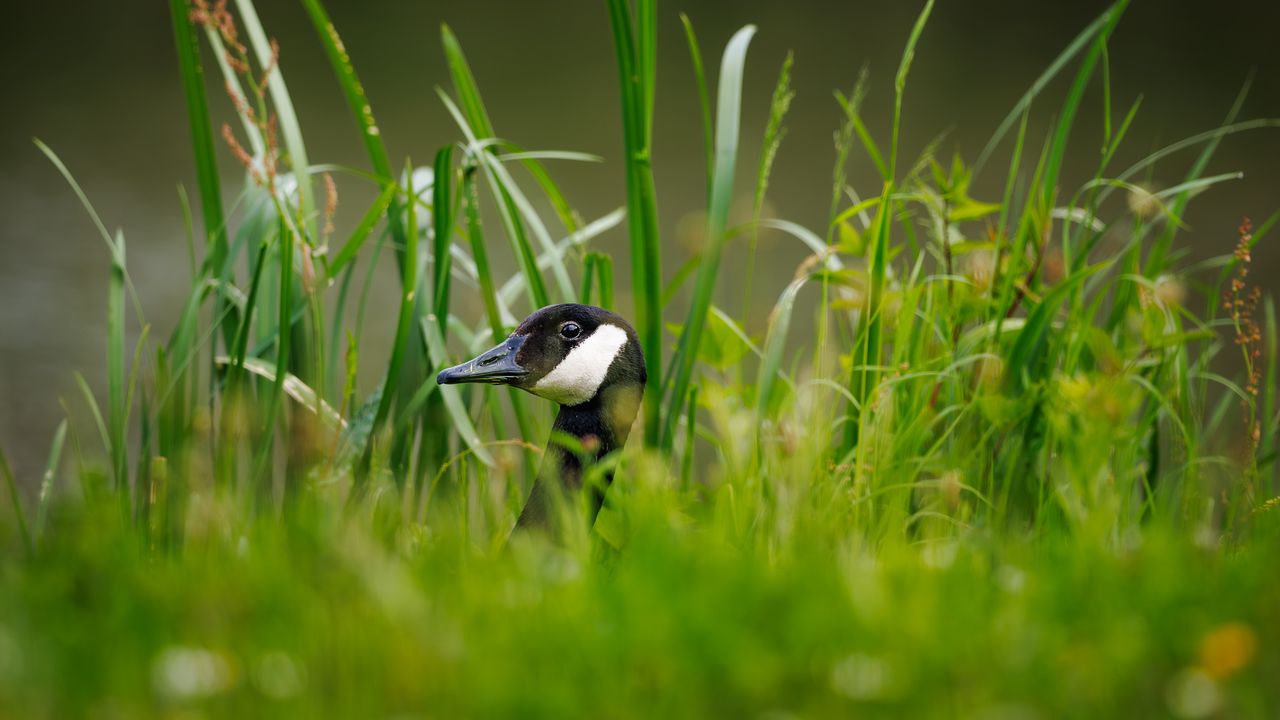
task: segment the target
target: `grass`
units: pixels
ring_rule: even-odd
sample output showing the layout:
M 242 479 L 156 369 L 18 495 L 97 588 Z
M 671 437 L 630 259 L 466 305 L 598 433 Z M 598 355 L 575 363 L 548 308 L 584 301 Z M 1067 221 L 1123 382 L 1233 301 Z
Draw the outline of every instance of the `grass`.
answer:
M 303 0 L 369 157 L 370 169 L 308 164 L 278 55 L 250 3 L 170 2 L 198 172 L 192 290 L 177 325 L 157 342 L 134 295 L 122 232 L 109 232 L 53 151 L 41 145 L 91 212 L 110 251 L 105 403 L 80 382 L 93 427 L 69 420 L 56 431 L 42 478 L 14 478 L 0 451 L 9 508 L 0 521 L 0 716 L 824 716 L 1263 717 L 1280 708 L 1280 596 L 1276 309 L 1250 276 L 1251 253 L 1280 216 L 1241 226 L 1210 262 L 1190 262 L 1183 216 L 1196 196 L 1239 178 L 1212 163 L 1224 136 L 1280 127 L 1278 120 L 1238 120 L 1238 101 L 1220 126 L 1156 150 L 1125 169 L 1113 164 L 1140 108 L 1113 115 L 1108 43 L 1126 3 L 1113 5 L 1075 39 L 1017 102 L 972 166 L 934 142 L 911 158 L 899 128 L 915 48 L 934 34 L 925 2 L 895 74 L 888 145 L 869 134 L 870 79 L 840 95 L 834 169 L 813 185 L 833 198 L 828 224 L 815 229 L 763 214 L 774 156 L 783 152 L 792 60 L 782 61 L 754 178 L 751 222 L 729 225 L 744 138 L 739 132 L 751 26 L 728 41 L 713 96 L 693 23 L 683 18 L 707 155 L 707 247 L 669 279 L 662 275 L 652 126 L 664 121 L 656 88 L 657 4 L 606 0 L 619 66 L 625 210 L 583 221 L 554 180 L 557 163 L 600 161 L 575 152 L 529 150 L 497 134 L 458 37 L 441 29 L 453 91 L 438 91 L 460 140 L 396 174 L 354 65 L 319 0 Z M 604 464 L 619 471 L 596 527 L 571 524 L 562 538 L 508 537 L 549 433 L 551 408 L 524 395 L 483 386 L 436 386 L 435 371 L 492 344 L 537 305 L 586 299 L 630 313 L 644 345 L 650 379 L 635 441 Z M 384 366 L 364 361 L 371 270 L 387 252 L 399 268 L 395 340 Z M 720 287 L 720 258 L 745 252 L 752 291 L 778 293 L 764 325 Z M 755 272 L 757 239 L 764 232 L 800 242 L 811 255 L 788 274 Z M 1157 193 L 1133 184 L 1168 158 L 1198 152 L 1182 183 Z M 245 163 L 244 190 L 224 208 L 215 170 L 218 151 Z M 337 189 L 363 186 L 377 198 L 338 235 Z M 212 127 L 206 87 L 227 87 L 239 129 Z M 591 241 L 623 224 L 630 237 L 629 258 L 605 255 Z M 1063 161 L 1069 152 L 1099 152 L 1092 177 L 1068 178 Z M 1002 165 L 1000 198 L 974 197 L 977 176 Z M 849 162 L 877 167 L 880 187 L 849 187 Z M 1027 129 L 1043 104 L 1055 117 L 1041 143 Z M 1074 69 L 1061 106 L 1042 94 Z M 1102 148 L 1082 147 L 1079 127 L 1101 128 Z M 516 274 L 496 276 L 494 254 L 511 253 Z M 217 61 L 207 78 L 199 38 Z M 40 488 L 33 507 L 19 488 Z M 1101 93 L 1101 118 L 1086 102 Z

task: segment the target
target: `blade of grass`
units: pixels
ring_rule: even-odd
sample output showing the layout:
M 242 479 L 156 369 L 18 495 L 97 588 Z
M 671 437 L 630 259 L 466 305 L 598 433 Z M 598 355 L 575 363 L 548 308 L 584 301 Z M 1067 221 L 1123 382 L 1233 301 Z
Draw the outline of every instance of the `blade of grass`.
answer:
M 521 272 L 525 277 L 530 303 L 535 310 L 550 303 L 543 279 L 537 267 L 536 255 L 529 243 L 511 196 L 495 175 L 483 149 L 484 143 L 472 128 L 458 106 L 438 87 L 437 92 L 446 107 L 467 137 L 471 154 L 471 168 L 477 169 L 483 173 L 494 195 L 498 200 L 499 215 Z
M 319 237 L 316 227 L 318 219 L 306 148 L 296 112 L 284 78 L 278 55 L 261 24 L 252 0 L 236 0 L 236 5 L 260 68 L 270 68 L 266 80 L 298 189 L 299 199 L 299 211 L 304 238 L 308 243 Z
M 110 449 L 116 491 L 127 497 L 128 493 L 127 414 L 125 392 L 126 377 L 124 340 L 125 328 L 124 306 L 125 244 L 123 233 L 116 233 L 112 259 L 107 304 L 108 423 L 111 444 Z
M 207 245 L 205 267 L 214 273 L 225 263 L 228 251 L 226 228 L 212 127 L 210 120 L 203 70 L 200 61 L 198 40 L 188 14 L 187 0 L 170 0 L 170 11 L 194 155 L 205 237 Z M 224 338 L 229 346 L 234 330 L 234 322 L 223 329 Z M 215 317 L 220 317 L 225 310 L 220 299 L 214 310 Z
M 293 260 L 295 240 L 292 235 L 292 224 L 281 219 L 277 231 L 279 267 L 278 314 L 275 333 L 276 356 L 275 367 L 288 369 L 291 355 L 293 312 Z M 268 473 L 274 453 L 276 426 L 283 404 L 286 375 L 278 372 L 268 400 L 265 421 L 262 426 L 264 439 L 259 451 L 253 478 L 260 511 L 270 503 L 272 490 L 271 477 Z
M 556 245 L 556 252 L 563 257 L 569 250 L 584 247 L 587 243 L 619 225 L 626 217 L 625 209 L 620 208 L 591 222 L 566 238 L 562 238 Z M 525 280 L 522 274 L 517 273 L 511 276 L 499 289 L 499 305 L 500 309 L 515 302 L 525 286 Z M 552 259 L 544 254 L 538 257 L 537 262 L 539 268 L 544 269 L 550 266 Z
M 632 288 L 636 327 L 641 340 L 648 379 L 644 394 L 644 439 L 647 447 L 657 447 L 661 442 L 662 364 L 662 286 L 656 194 L 652 170 L 652 121 L 654 92 L 645 83 L 639 66 L 648 58 L 656 56 L 656 32 L 643 33 L 638 39 L 632 28 L 632 19 L 626 0 L 607 0 L 618 66 L 623 125 L 623 143 L 626 172 L 627 203 L 632 271 Z M 654 2 L 643 2 L 639 8 L 642 14 L 641 23 L 656 28 L 656 7 Z M 648 47 L 637 48 L 637 43 L 647 43 Z
M 756 417 L 762 420 L 767 417 L 775 380 L 780 372 L 788 334 L 795 303 L 798 293 L 811 278 L 807 274 L 793 280 L 784 290 L 772 310 L 762 351 L 763 358 L 760 364 L 757 378 Z
M 48 510 L 51 503 L 60 464 L 68 425 L 68 421 L 64 418 L 59 424 L 54 435 L 40 486 L 34 532 L 37 538 L 42 536 L 47 520 Z
M 1048 339 L 1048 331 L 1061 303 L 1066 299 L 1074 288 L 1090 276 L 1110 266 L 1113 261 L 1106 261 L 1083 269 L 1049 291 L 1029 314 L 1009 352 L 1005 367 L 1006 377 L 1011 390 L 1015 392 L 1024 392 L 1044 374 L 1037 366 L 1039 358 L 1043 357 Z
M 722 60 L 717 102 L 716 161 L 706 235 L 707 245 L 695 280 L 693 301 L 675 353 L 675 375 L 662 447 L 669 451 L 672 447 L 677 422 L 685 406 L 688 387 L 691 382 L 698 349 L 716 285 L 720 260 L 725 240 L 730 206 L 732 199 L 734 173 L 738 149 L 742 86 L 747 50 L 756 28 L 749 25 L 736 32 L 727 45 Z
M 400 189 L 396 184 L 387 183 L 374 202 L 365 213 L 344 244 L 328 265 L 326 272 L 328 281 L 332 281 L 354 261 L 380 219 L 387 215 L 389 208 L 398 203 L 396 199 Z
M 896 180 L 897 175 L 898 157 L 901 122 L 901 110 L 906 81 L 913 61 L 916 48 L 932 10 L 934 1 L 928 0 L 917 18 L 907 42 L 895 78 L 895 101 L 892 128 L 892 135 L 890 151 L 890 181 Z
M 438 151 L 434 160 L 433 207 L 433 266 L 434 274 L 433 287 L 434 297 L 432 306 L 436 317 L 448 318 L 449 312 L 452 233 L 455 225 L 453 195 L 452 191 L 454 175 L 452 156 L 453 145 L 447 145 Z
M 473 453 L 486 465 L 492 467 L 496 462 L 479 437 L 462 401 L 462 397 L 457 386 L 437 386 L 458 435 Z M 427 345 L 427 352 L 434 366 L 441 367 L 447 364 L 447 355 L 444 338 L 441 334 L 437 319 L 430 314 L 420 320 Z M 423 386 L 427 387 L 435 382 L 434 376 L 425 379 Z
M 889 271 L 890 237 L 896 204 L 894 196 L 898 164 L 902 106 L 906 83 L 913 60 L 916 47 L 933 8 L 933 0 L 928 0 L 917 18 L 903 52 L 895 78 L 895 97 L 891 136 L 889 171 L 873 227 L 876 233 L 868 255 L 868 292 L 855 338 L 849 387 L 858 407 L 869 408 L 868 400 L 879 381 L 879 368 L 883 354 L 883 312 L 884 290 Z M 842 452 L 854 448 L 859 436 L 860 421 L 852 420 L 847 424 Z M 845 111 L 852 117 L 857 117 L 857 106 L 851 103 L 851 108 Z M 864 465 L 860 451 L 858 465 Z
M 414 324 L 414 310 L 416 291 L 418 287 L 418 263 L 416 259 L 418 255 L 417 204 L 409 201 L 406 205 L 406 233 L 407 245 L 404 250 L 407 261 L 402 264 L 401 293 L 396 331 L 383 387 L 383 391 L 373 425 L 375 429 L 381 428 L 388 417 L 396 398 L 398 388 L 394 384 L 400 376 L 400 369 L 408 352 Z M 412 165 L 406 160 L 406 180 L 409 184 L 406 190 L 409 198 L 415 197 L 412 176 Z M 375 443 L 370 442 L 365 454 L 371 453 Z
M 1182 184 L 1172 205 L 1171 212 L 1178 217 L 1183 216 L 1195 189 L 1191 187 L 1205 171 L 1223 136 L 1217 136 L 1208 141 L 1186 175 Z M 1144 270 L 1148 277 L 1155 277 L 1163 271 L 1165 262 L 1178 229 L 1177 225 L 1171 224 L 1166 226 L 1165 230 L 1148 255 Z M 1222 124 L 1228 126 L 1235 122 L 1252 85 L 1253 78 L 1251 73 L 1244 83 L 1237 95 Z M 1173 194 L 1176 190 L 1168 189 L 1167 194 Z
M 32 554 L 34 550 L 32 538 L 27 523 L 16 481 L 8 459 L 2 448 L 0 448 L 0 471 L 4 476 L 18 528 L 19 534 L 25 550 L 28 555 Z
M 493 145 L 488 145 L 479 155 L 479 165 L 484 169 L 493 193 L 499 200 L 499 209 L 509 234 L 517 246 L 523 270 L 536 273 L 536 263 L 531 262 L 533 255 L 524 236 L 525 223 L 543 245 L 544 252 L 549 252 L 553 246 L 550 236 L 541 220 L 509 174 L 496 157 Z M 454 87 L 460 101 L 459 112 L 453 114 L 466 120 L 459 123 L 471 144 L 475 145 L 480 141 L 496 138 L 496 134 L 484 105 L 477 85 L 457 38 L 446 24 L 441 26 L 442 42 Z M 572 281 L 562 261 L 553 255 L 552 274 L 556 281 L 561 298 L 566 301 L 574 297 Z M 545 291 L 537 292 L 542 283 L 540 278 L 530 278 L 530 290 L 535 292 L 534 305 L 540 307 L 550 303 Z M 534 175 L 554 188 L 541 165 L 534 159 L 525 159 L 525 164 L 534 170 Z M 554 205 L 563 205 L 563 199 L 557 191 L 550 194 Z
M 73 377 L 85 400 L 100 436 L 104 451 L 110 453 L 111 440 L 99 406 L 85 378 L 78 372 L 74 372 Z
M 790 76 L 794 53 L 789 52 L 783 62 L 771 99 L 769 119 L 763 137 L 752 207 L 752 222 L 747 260 L 748 264 L 745 276 L 742 315 L 742 323 L 747 323 L 750 310 L 760 225 L 772 167 L 787 130 L 783 123 L 794 95 L 790 85 Z
M 272 362 L 258 358 L 244 358 L 240 364 L 246 372 L 256 375 L 272 383 L 280 383 L 284 393 L 323 420 L 330 428 L 345 429 L 347 423 L 336 410 L 321 398 L 317 392 L 294 374 L 286 372 L 282 379 L 279 375 L 278 366 Z M 236 362 L 231 356 L 220 356 L 215 360 L 218 365 L 229 366 Z
M 1093 73 L 1099 62 L 1111 34 L 1128 4 L 1128 0 L 1120 0 L 1109 9 L 1107 19 L 1100 30 L 1076 75 L 1057 122 L 1042 186 L 1045 202 L 1051 204 L 1053 196 L 1058 192 L 1058 184 L 1062 161 L 1064 160 L 1074 119 Z
M 1082 50 L 1107 26 L 1112 23 L 1115 12 L 1120 3 L 1115 3 L 1101 14 L 1074 38 L 1071 42 L 1037 78 L 1006 116 L 982 150 L 972 168 L 972 177 L 976 177 L 980 172 L 995 149 L 1018 120 L 1029 108 L 1033 101 L 1076 55 Z
M 714 170 L 714 143 L 712 109 L 705 75 L 703 57 L 691 22 L 686 14 L 682 12 L 680 18 L 683 25 L 690 54 L 697 88 L 703 128 L 705 156 L 706 190 L 706 203 L 710 203 Z

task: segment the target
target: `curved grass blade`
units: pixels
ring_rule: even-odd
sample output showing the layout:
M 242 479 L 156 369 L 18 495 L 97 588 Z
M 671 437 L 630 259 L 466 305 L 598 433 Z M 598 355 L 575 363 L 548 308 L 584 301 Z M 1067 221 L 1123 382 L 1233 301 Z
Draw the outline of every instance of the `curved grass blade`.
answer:
M 757 380 L 756 413 L 757 418 L 763 418 L 767 416 L 775 379 L 781 375 L 781 366 L 793 310 L 798 293 L 811 278 L 807 274 L 793 280 L 782 292 L 771 313 L 767 332 L 762 351 L 763 355 L 760 365 Z
M 62 455 L 68 425 L 68 421 L 64 418 L 59 424 L 55 432 L 51 445 L 44 473 L 42 477 L 38 498 L 37 511 L 35 522 L 35 536 L 40 537 L 46 524 L 48 509 L 51 503 Z
M 562 238 L 556 245 L 557 255 L 564 256 L 571 249 L 584 247 L 590 241 L 621 224 L 626 217 L 625 209 L 620 208 L 591 222 L 566 238 Z M 503 284 L 498 293 L 500 309 L 513 304 L 526 285 L 523 274 L 514 274 Z M 538 255 L 537 264 L 540 269 L 549 268 L 553 260 L 548 254 Z M 587 253 L 588 257 L 597 253 Z
M 499 200 L 499 209 L 509 234 L 520 246 L 522 269 L 536 271 L 536 264 L 527 264 L 533 253 L 527 251 L 528 242 L 524 237 L 524 225 L 517 216 L 517 210 L 547 252 L 554 246 L 544 224 L 507 171 L 497 159 L 495 149 L 491 145 L 476 153 L 494 194 Z M 442 40 L 454 87 L 459 99 L 461 112 L 453 115 L 466 119 L 460 125 L 474 147 L 478 141 L 496 139 L 496 134 L 482 100 L 477 84 L 455 35 L 447 25 L 442 25 Z M 567 204 L 542 167 L 535 159 L 525 159 L 525 164 L 544 188 L 551 188 L 549 196 L 561 217 L 571 217 Z M 559 258 L 553 256 L 552 271 L 562 299 L 568 301 L 574 297 L 572 282 L 567 269 Z M 535 308 L 549 303 L 545 291 L 537 293 L 541 280 L 530 278 L 530 289 L 540 296 L 534 299 Z M 571 232 L 574 226 L 571 219 L 566 226 Z
M 252 0 L 236 0 L 236 4 L 260 67 L 271 68 L 266 80 L 298 189 L 299 209 L 306 237 L 313 238 L 319 237 L 315 227 L 318 218 L 306 150 L 297 115 L 290 96 L 277 55 L 261 24 Z
M 342 430 L 346 429 L 346 422 L 339 412 L 322 399 L 316 391 L 292 373 L 285 372 L 283 379 L 279 377 L 278 367 L 275 363 L 259 358 L 244 358 L 238 363 L 245 371 L 263 378 L 272 383 L 280 383 L 284 393 L 319 417 L 331 428 Z M 238 362 L 233 358 L 228 356 L 218 356 L 215 361 L 217 365 L 232 366 Z
M 749 25 L 736 32 L 727 45 L 722 60 L 717 102 L 716 159 L 712 193 L 707 222 L 707 245 L 695 280 L 693 301 L 675 355 L 675 375 L 666 426 L 663 437 L 663 448 L 670 449 L 674 440 L 675 426 L 683 408 L 716 283 L 721 255 L 725 241 L 729 210 L 732 199 L 734 173 L 738 150 L 742 86 L 747 49 L 756 29 Z
M 345 243 L 328 265 L 326 271 L 328 280 L 332 281 L 354 261 L 380 219 L 387 215 L 389 209 L 395 202 L 400 188 L 392 183 L 388 183 L 364 215 Z
M 679 14 L 684 29 L 693 67 L 699 100 L 704 138 L 706 183 L 707 202 L 710 203 L 714 170 L 714 141 L 711 104 L 705 76 L 703 59 L 694 29 L 687 15 L 683 12 Z
M 536 255 L 529 243 L 510 194 L 495 175 L 483 141 L 473 129 L 457 104 L 442 90 L 437 88 L 438 95 L 465 135 L 472 153 L 467 171 L 472 172 L 477 168 L 483 172 L 493 194 L 497 198 L 499 214 L 520 270 L 525 276 L 531 307 L 536 308 L 550 304 L 543 279 L 537 267 Z M 479 198 L 473 193 L 468 196 L 473 202 Z
M 1008 354 L 1005 367 L 1007 381 L 1012 391 L 1023 392 L 1033 385 L 1038 374 L 1036 364 L 1044 352 L 1051 323 L 1060 305 L 1077 286 L 1090 276 L 1110 266 L 1113 261 L 1105 261 L 1077 272 L 1048 292 L 1029 314 Z
M 1062 70 L 1083 49 L 1111 22 L 1114 14 L 1122 3 L 1118 2 L 1101 14 L 1074 39 L 1033 83 L 1006 116 L 979 155 L 972 168 L 972 176 L 976 177 L 1001 141 L 1039 94 Z
M 495 465 L 495 461 L 479 437 L 463 403 L 461 395 L 455 386 L 438 386 L 447 411 L 451 417 L 460 438 L 484 464 L 491 467 Z M 429 314 L 420 320 L 423 336 L 427 344 L 427 351 L 434 367 L 442 367 L 447 364 L 447 353 L 444 339 L 441 333 L 437 318 L 433 315 Z M 435 383 L 434 375 L 424 381 L 423 386 L 428 393 L 430 385 Z

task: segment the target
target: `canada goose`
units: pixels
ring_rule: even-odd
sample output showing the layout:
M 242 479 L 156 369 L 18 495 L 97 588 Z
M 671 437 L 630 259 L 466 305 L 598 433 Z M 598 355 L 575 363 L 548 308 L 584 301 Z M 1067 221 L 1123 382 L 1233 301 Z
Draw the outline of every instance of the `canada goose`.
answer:
M 642 351 L 635 331 L 622 317 L 601 308 L 582 304 L 557 304 L 537 310 L 522 322 L 504 342 L 465 363 L 441 371 L 437 377 L 438 384 L 483 383 L 510 385 L 555 402 L 561 406 L 552 429 L 576 438 L 599 459 L 624 445 L 639 408 L 647 377 Z M 515 526 L 545 528 L 552 526 L 552 482 L 567 490 L 578 490 L 583 482 L 580 458 L 554 442 L 550 443 L 529 498 Z M 592 488 L 586 521 L 593 522 L 603 502 L 603 489 Z

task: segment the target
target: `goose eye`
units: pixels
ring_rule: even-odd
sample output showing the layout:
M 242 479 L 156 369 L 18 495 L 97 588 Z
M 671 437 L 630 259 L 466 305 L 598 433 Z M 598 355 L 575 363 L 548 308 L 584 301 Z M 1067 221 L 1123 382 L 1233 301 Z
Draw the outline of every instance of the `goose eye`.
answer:
M 581 333 L 581 327 L 577 324 L 573 322 L 566 322 L 560 329 L 560 333 L 563 338 L 570 340 L 578 338 Z

